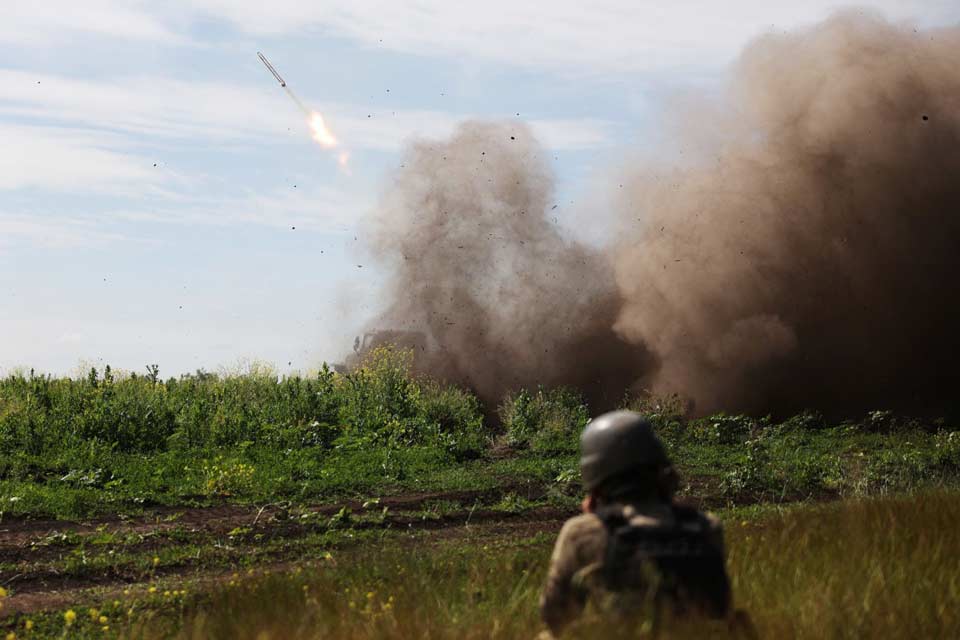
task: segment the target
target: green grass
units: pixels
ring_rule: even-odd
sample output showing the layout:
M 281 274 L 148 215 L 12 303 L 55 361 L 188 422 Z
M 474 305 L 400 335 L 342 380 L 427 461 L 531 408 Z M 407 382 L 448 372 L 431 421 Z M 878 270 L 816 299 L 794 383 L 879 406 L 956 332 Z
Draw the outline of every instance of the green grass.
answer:
M 225 579 L 211 591 L 189 587 L 190 597 L 162 594 L 179 587 L 161 584 L 155 595 L 139 592 L 115 605 L 108 601 L 96 606 L 118 620 L 108 637 L 161 638 L 311 639 L 316 638 L 532 638 L 540 628 L 537 601 L 553 536 L 541 534 L 530 538 L 493 538 L 406 542 L 386 540 L 363 543 L 325 559 L 276 573 Z M 737 606 L 749 612 L 763 638 L 916 638 L 957 637 L 960 632 L 960 539 L 953 533 L 960 514 L 960 494 L 936 492 L 904 497 L 846 501 L 830 504 L 727 514 L 728 563 Z M 37 628 L 28 637 L 58 637 L 64 628 L 62 610 L 33 617 Z M 86 604 L 66 637 L 89 638 L 106 636 L 86 614 Z M 598 637 L 599 615 L 589 609 L 582 624 L 569 637 Z
M 281 378 L 260 372 L 223 377 L 202 373 L 164 381 L 152 367 L 144 377 L 93 371 L 83 380 L 19 374 L 0 380 L 0 528 L 12 518 L 109 516 L 106 526 L 74 530 L 53 526 L 0 557 L 0 584 L 34 584 L 109 584 L 114 593 L 78 592 L 77 617 L 65 637 L 294 638 L 340 637 L 529 638 L 538 630 L 536 601 L 554 535 L 477 534 L 475 513 L 496 533 L 502 522 L 574 513 L 580 500 L 577 439 L 592 410 L 570 389 L 521 390 L 504 398 L 498 410 L 500 425 L 485 424 L 479 400 L 463 389 L 413 377 L 408 352 L 382 348 L 349 376 L 323 369 L 314 376 Z M 960 625 L 952 608 L 960 595 L 960 544 L 952 534 L 960 511 L 956 488 L 960 479 L 960 431 L 942 421 L 919 421 L 875 410 L 854 421 L 830 421 L 811 411 L 783 420 L 724 413 L 688 421 L 677 399 L 625 398 L 623 405 L 648 413 L 680 471 L 684 496 L 705 499 L 725 515 L 737 601 L 749 609 L 765 637 L 957 637 Z M 35 614 L 28 633 L 24 617 L 6 619 L 0 627 L 23 638 L 64 637 L 63 609 Z M 250 507 L 220 529 L 178 524 L 178 509 L 228 504 Z M 263 569 L 269 574 L 228 580 L 229 572 Z M 106 626 L 87 615 L 91 604 L 110 619 Z M 271 522 L 257 521 L 263 505 L 270 505 Z M 146 514 L 136 530 L 123 517 Z M 118 595 L 116 586 L 130 583 L 131 594 Z M 418 499 L 388 503 L 396 494 Z

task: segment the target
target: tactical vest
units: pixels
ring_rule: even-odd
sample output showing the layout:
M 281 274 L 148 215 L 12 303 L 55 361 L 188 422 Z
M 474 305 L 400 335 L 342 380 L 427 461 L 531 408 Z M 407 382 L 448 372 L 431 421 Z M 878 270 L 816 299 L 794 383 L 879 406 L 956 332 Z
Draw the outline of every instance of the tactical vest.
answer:
M 731 592 L 722 550 L 713 539 L 710 521 L 700 512 L 692 508 L 672 506 L 674 519 L 673 523 L 632 525 L 620 504 L 602 510 L 597 514 L 606 528 L 608 537 L 604 560 L 595 577 L 601 581 L 604 590 L 612 595 L 620 614 L 645 618 L 656 628 L 665 616 L 682 619 L 691 617 L 726 618 L 731 606 Z

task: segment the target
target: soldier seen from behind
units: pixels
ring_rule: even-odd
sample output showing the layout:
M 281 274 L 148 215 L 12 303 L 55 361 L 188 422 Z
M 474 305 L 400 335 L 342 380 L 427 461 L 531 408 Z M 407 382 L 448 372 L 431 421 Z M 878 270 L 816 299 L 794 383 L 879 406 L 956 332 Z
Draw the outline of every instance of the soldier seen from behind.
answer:
M 556 543 L 541 601 L 541 614 L 550 632 L 555 638 L 579 618 L 590 601 L 597 611 L 590 623 L 590 637 L 662 635 L 671 630 L 689 629 L 698 634 L 716 631 L 749 637 L 755 636 L 745 614 L 732 612 L 730 586 L 726 570 L 722 527 L 717 518 L 673 502 L 678 481 L 677 474 L 647 418 L 631 411 L 617 411 L 598 416 L 587 425 L 581 437 L 581 475 L 587 495 L 582 504 L 583 514 L 566 521 Z

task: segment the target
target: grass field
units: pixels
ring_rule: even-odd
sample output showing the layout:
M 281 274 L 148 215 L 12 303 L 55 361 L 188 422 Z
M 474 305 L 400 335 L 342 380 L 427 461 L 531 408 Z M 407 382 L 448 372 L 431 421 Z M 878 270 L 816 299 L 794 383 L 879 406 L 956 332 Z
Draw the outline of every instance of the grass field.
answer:
M 535 603 L 553 538 L 579 504 L 576 439 L 591 411 L 572 391 L 533 389 L 503 399 L 494 425 L 471 393 L 410 376 L 408 354 L 382 349 L 351 377 L 323 370 L 308 378 L 279 378 L 260 372 L 225 377 L 200 374 L 163 381 L 154 369 L 143 377 L 95 371 L 82 380 L 16 374 L 0 381 L 0 585 L 4 590 L 0 629 L 19 638 L 81 637 L 286 638 L 353 637 L 532 637 L 539 629 Z M 686 421 L 672 401 L 625 397 L 623 404 L 649 412 L 682 474 L 682 496 L 719 512 L 725 521 L 738 604 L 748 609 L 765 637 L 958 637 L 954 608 L 960 591 L 959 543 L 952 527 L 960 514 L 960 435 L 949 423 L 908 419 L 877 410 L 853 421 L 832 421 L 810 412 L 784 420 L 722 415 Z

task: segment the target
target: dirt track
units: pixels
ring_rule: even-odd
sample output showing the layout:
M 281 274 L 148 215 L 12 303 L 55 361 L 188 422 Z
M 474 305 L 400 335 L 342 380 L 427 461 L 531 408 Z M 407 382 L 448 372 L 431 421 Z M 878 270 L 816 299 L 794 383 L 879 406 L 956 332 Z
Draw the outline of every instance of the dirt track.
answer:
M 302 548 L 297 544 L 326 527 L 333 516 L 345 507 L 357 517 L 343 528 L 350 531 L 380 530 L 420 545 L 453 538 L 525 538 L 541 532 L 556 532 L 570 511 L 546 506 L 513 513 L 484 506 L 503 496 L 503 488 L 492 490 L 410 494 L 383 498 L 366 512 L 360 502 L 352 501 L 312 506 L 292 514 L 281 505 L 253 506 L 227 505 L 185 508 L 159 508 L 137 517 L 104 517 L 84 521 L 7 519 L 0 526 L 0 585 L 12 591 L 0 613 L 1 617 L 67 606 L 88 600 L 109 600 L 126 590 L 145 591 L 150 584 L 215 582 L 229 578 L 247 557 L 256 556 L 257 572 L 279 571 L 323 557 L 316 548 Z M 88 571 L 76 567 L 76 555 L 107 549 L 90 541 L 104 535 L 127 542 L 122 545 L 122 553 L 147 558 L 178 546 L 186 538 L 197 547 L 216 549 L 216 560 L 188 559 L 144 570 L 143 562 Z M 532 499 L 543 497 L 541 486 L 512 487 L 510 492 Z M 473 506 L 434 514 L 428 508 L 439 501 Z M 259 550 L 266 542 L 273 543 L 273 551 L 264 554 Z M 332 548 L 351 546 L 345 540 Z M 383 515 L 367 517 L 369 510 Z M 72 569 L 65 569 L 66 562 L 74 562 Z
M 529 501 L 543 501 L 548 489 L 532 482 L 481 490 L 416 493 L 384 497 L 372 504 L 352 500 L 294 508 L 281 504 L 247 506 L 226 504 L 203 507 L 157 507 L 137 516 L 109 516 L 80 521 L 7 517 L 0 525 L 0 585 L 12 591 L 0 613 L 0 619 L 12 614 L 59 608 L 80 602 L 109 600 L 126 590 L 146 592 L 148 585 L 216 582 L 230 577 L 238 568 L 253 565 L 260 572 L 280 571 L 322 558 L 328 549 L 340 550 L 363 543 L 345 534 L 332 543 L 316 542 L 316 536 L 326 531 L 391 535 L 405 544 L 430 545 L 452 539 L 488 539 L 521 540 L 540 533 L 555 534 L 575 509 L 546 506 L 509 511 L 495 504 L 509 494 Z M 718 496 L 708 478 L 688 477 L 684 493 L 705 496 Z M 197 551 L 196 556 L 180 557 L 149 568 L 150 559 L 189 546 Z M 717 497 L 697 500 L 696 506 L 711 508 L 723 505 Z M 115 548 L 127 558 L 127 562 L 102 562 Z M 336 521 L 343 509 L 350 513 L 347 523 Z M 87 555 L 101 563 L 86 569 Z M 103 536 L 117 542 L 102 543 Z

